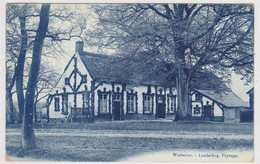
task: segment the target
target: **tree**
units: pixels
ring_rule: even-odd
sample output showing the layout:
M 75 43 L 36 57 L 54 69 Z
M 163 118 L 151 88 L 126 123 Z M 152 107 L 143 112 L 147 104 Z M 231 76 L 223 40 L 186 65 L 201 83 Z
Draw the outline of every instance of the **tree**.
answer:
M 6 54 L 7 52 L 6 59 L 6 106 L 7 122 L 10 123 L 14 123 L 15 119 L 15 111 L 12 98 L 13 96 L 13 92 L 12 92 L 14 85 L 15 87 L 15 82 L 17 74 L 17 62 L 19 50 L 18 52 L 17 47 L 19 47 L 20 38 L 18 37 L 19 29 L 13 22 L 14 22 L 13 15 L 14 15 L 16 10 L 16 6 L 9 6 L 8 4 L 7 9 L 7 16 L 6 23 L 7 21 L 6 32 Z
M 27 36 L 26 23 L 26 18 L 34 12 L 34 5 L 26 4 L 8 4 L 7 7 L 7 42 L 7 47 L 8 52 L 7 55 L 10 55 L 11 53 L 15 55 L 15 60 L 12 61 L 16 64 L 15 75 L 15 83 L 18 102 L 19 112 L 19 118 L 18 122 L 21 122 L 22 120 L 23 113 L 24 109 L 24 92 L 23 94 L 24 87 L 23 83 L 24 79 L 23 78 L 26 55 L 28 48 L 27 42 L 32 40 L 32 36 Z
M 36 4 L 8 4 L 7 7 L 7 51 L 7 56 L 12 57 L 12 61 L 17 69 L 15 69 L 15 83 L 18 103 L 19 109 L 20 123 L 23 115 L 24 107 L 24 90 L 26 87 L 26 80 L 24 74 L 30 70 L 25 70 L 25 62 L 31 63 L 31 58 L 30 54 L 33 46 L 36 35 L 37 29 L 37 24 L 39 16 L 40 9 L 40 5 Z M 64 53 L 61 48 L 61 41 L 65 40 L 69 40 L 74 37 L 80 37 L 81 33 L 85 28 L 85 18 L 80 14 L 76 8 L 70 9 L 68 5 L 53 5 L 52 9 L 50 12 L 50 28 L 48 29 L 46 37 L 51 38 L 48 40 L 46 40 L 43 49 L 43 54 L 42 56 L 47 58 L 52 57 L 52 58 Z M 13 87 L 9 89 L 13 90 Z
M 99 44 L 99 46 L 108 47 L 112 49 L 119 49 L 121 54 L 125 53 L 134 57 L 142 58 L 144 52 L 150 54 L 150 61 L 157 63 L 163 62 L 169 76 L 168 79 L 176 79 L 177 96 L 178 106 L 176 120 L 189 120 L 191 117 L 191 110 L 189 104 L 189 92 L 193 79 L 199 79 L 194 77 L 201 69 L 205 73 L 213 71 L 216 78 L 221 78 L 228 77 L 232 69 L 236 69 L 235 71 L 244 75 L 248 72 L 252 73 L 253 57 L 253 35 L 254 10 L 252 5 L 238 4 L 123 4 L 119 5 L 102 5 L 95 8 L 99 21 L 95 29 L 97 32 L 90 31 L 87 35 L 88 43 Z
M 19 111 L 19 116 L 20 122 L 22 121 L 22 117 L 24 112 L 24 100 L 23 85 L 23 81 L 24 67 L 26 54 L 27 50 L 27 46 L 28 42 L 27 33 L 25 24 L 27 15 L 27 10 L 29 10 L 28 6 L 27 8 L 27 3 L 20 8 L 19 16 L 20 26 L 21 39 L 20 37 L 20 50 L 18 58 L 17 70 L 16 81 L 16 86 L 18 103 Z
M 37 5 L 33 5 L 35 10 L 32 15 L 27 16 L 29 22 L 26 29 L 28 37 L 32 38 L 31 42 L 27 46 L 33 45 L 32 55 L 29 74 L 29 77 L 26 88 L 25 104 L 23 121 L 22 130 L 22 144 L 24 149 L 33 149 L 36 145 L 34 137 L 33 126 L 33 116 L 35 101 L 33 100 L 39 100 L 39 95 L 34 96 L 37 94 L 36 87 L 40 85 L 41 77 L 39 80 L 39 72 L 41 60 L 41 57 L 49 58 L 54 56 L 58 52 L 60 44 L 63 40 L 69 40 L 75 37 L 79 37 L 85 28 L 85 18 L 82 18 L 78 13 L 76 9 L 72 10 L 69 9 L 69 6 L 65 5 L 53 5 L 51 12 L 50 9 L 50 4 L 43 4 L 40 11 L 40 14 L 37 14 Z M 35 31 L 36 26 L 34 22 L 38 20 L 37 17 L 40 17 L 38 27 Z M 47 39 L 44 41 L 45 38 L 49 38 Z M 79 19 L 81 20 L 79 23 Z M 45 42 L 43 45 L 43 41 Z M 49 49 L 53 48 L 53 50 Z
M 57 82 L 60 75 L 53 69 L 47 64 L 49 63 L 43 62 L 45 63 L 41 62 L 43 63 L 41 64 L 37 81 L 37 83 L 35 96 L 34 105 L 34 121 L 37 122 L 37 109 L 36 107 L 38 102 L 39 102 L 47 97 L 50 90 L 54 87 Z
M 22 131 L 22 145 L 24 149 L 34 149 L 36 146 L 33 128 L 33 107 L 35 94 L 35 90 L 40 66 L 42 49 L 48 26 L 49 20 L 49 18 L 50 4 L 43 4 L 41 8 L 40 16 L 40 20 L 35 39 L 33 49 L 33 53 L 31 66 L 30 71 L 29 78 L 27 86 L 25 101 L 25 108 L 23 120 Z
M 14 71 L 13 76 L 10 69 L 10 67 L 7 67 L 6 72 L 6 122 L 9 123 L 14 123 L 15 119 L 15 112 L 12 96 L 13 96 L 12 89 L 14 85 L 15 81 L 15 78 L 16 76 Z

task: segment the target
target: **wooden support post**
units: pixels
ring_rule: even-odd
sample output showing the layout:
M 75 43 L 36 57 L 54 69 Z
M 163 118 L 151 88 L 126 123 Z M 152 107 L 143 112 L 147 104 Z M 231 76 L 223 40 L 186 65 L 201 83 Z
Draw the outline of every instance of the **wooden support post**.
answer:
M 47 118 L 47 123 L 49 123 L 49 103 L 47 106 L 47 112 L 46 110 Z
M 120 109 L 121 113 L 120 112 L 121 116 L 120 114 L 120 120 L 123 120 L 124 118 L 124 93 L 126 88 L 126 84 L 124 82 L 122 85 L 121 101 L 121 105 L 120 103 L 121 107 L 121 111 Z
M 77 89 L 77 70 L 76 72 L 77 68 L 77 59 L 78 58 L 74 57 L 74 71 L 73 69 L 74 73 L 74 82 L 73 86 L 74 100 L 74 108 L 78 107 L 77 106 L 77 94 L 76 91 L 77 93 L 76 87 Z
M 111 92 L 112 100 L 112 105 L 111 116 L 111 120 L 114 121 L 114 84 L 112 81 L 112 94 Z
M 155 111 L 156 109 L 155 113 L 155 117 L 157 120 L 158 116 L 158 108 L 157 110 L 158 106 L 158 100 L 157 96 L 158 98 L 157 91 L 157 86 L 155 86 Z
M 215 118 L 214 115 L 214 107 L 215 103 L 213 102 L 212 101 L 211 112 L 211 119 L 213 122 Z
M 87 98 L 87 102 L 88 100 L 87 106 L 88 107 L 86 107 L 88 111 L 87 110 L 88 116 L 88 121 L 90 124 L 91 120 L 92 116 L 91 117 L 92 113 L 91 115 L 90 102 L 91 99 L 90 98 L 90 94 L 88 91 Z
M 73 122 L 73 117 L 72 110 L 72 106 L 70 109 L 71 122 L 72 124 Z
M 91 101 L 90 118 L 90 122 L 94 122 L 94 113 L 95 105 L 94 107 L 95 102 L 94 97 L 95 99 L 95 91 L 94 93 L 95 89 L 95 81 L 92 81 L 91 84 L 91 99 L 90 97 Z
M 222 119 L 224 123 L 225 121 L 225 109 L 224 108 L 220 108 L 222 109 L 223 116 Z

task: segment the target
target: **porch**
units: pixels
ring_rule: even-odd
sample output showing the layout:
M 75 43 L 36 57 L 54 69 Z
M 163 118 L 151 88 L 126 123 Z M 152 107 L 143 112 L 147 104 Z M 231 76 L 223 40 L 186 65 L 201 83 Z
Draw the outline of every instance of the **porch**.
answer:
M 90 108 L 86 108 L 82 107 L 81 108 L 71 107 L 70 110 L 69 116 L 67 120 L 67 122 L 73 123 L 74 122 L 80 122 L 82 123 L 87 122 L 91 122 L 91 113 L 89 109 Z

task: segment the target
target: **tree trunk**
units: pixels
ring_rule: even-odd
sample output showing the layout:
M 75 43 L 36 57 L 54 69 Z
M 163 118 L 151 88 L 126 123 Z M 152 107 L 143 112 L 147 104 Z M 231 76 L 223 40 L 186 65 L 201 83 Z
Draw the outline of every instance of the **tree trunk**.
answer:
M 35 102 L 34 105 L 34 122 L 37 123 L 37 107 L 36 109 L 37 102 Z M 36 101 L 36 100 L 35 99 L 35 101 Z
M 37 85 L 37 80 L 40 66 L 41 56 L 44 39 L 46 35 L 47 30 L 49 21 L 49 18 L 50 4 L 43 4 L 41 8 L 40 16 L 40 20 L 36 35 L 33 49 L 32 60 L 27 87 L 25 99 L 25 108 L 23 120 L 22 131 L 22 143 L 23 149 L 34 149 L 36 146 L 34 133 L 33 126 L 33 109 L 36 85 Z
M 187 77 L 184 70 L 185 59 L 181 57 L 178 57 L 177 70 L 176 84 L 177 92 L 177 100 L 178 104 L 176 116 L 174 120 L 176 121 L 183 120 L 191 120 L 191 109 L 189 103 L 189 87 Z
M 15 117 L 15 111 L 13 103 L 12 94 L 12 89 L 14 85 L 17 74 L 17 67 L 15 67 L 15 71 L 11 81 L 9 85 L 10 86 L 6 86 L 6 117 L 7 115 L 6 120 L 6 122 L 9 123 L 14 123 Z M 7 76 L 7 74 L 5 75 Z M 7 79 L 7 77 L 5 78 Z M 7 83 L 6 85 L 8 85 Z
M 27 35 L 25 27 L 25 22 L 26 18 L 24 15 L 23 17 L 19 17 L 20 23 L 21 35 L 21 40 L 20 53 L 19 53 L 17 69 L 16 84 L 17 96 L 19 111 L 19 122 L 22 122 L 22 119 L 24 111 L 24 101 L 23 84 L 23 77 L 24 67 L 25 59 L 27 48 Z
M 14 123 L 15 119 L 15 111 L 12 98 L 12 94 L 10 90 L 7 89 L 6 92 L 6 122 L 12 124 Z

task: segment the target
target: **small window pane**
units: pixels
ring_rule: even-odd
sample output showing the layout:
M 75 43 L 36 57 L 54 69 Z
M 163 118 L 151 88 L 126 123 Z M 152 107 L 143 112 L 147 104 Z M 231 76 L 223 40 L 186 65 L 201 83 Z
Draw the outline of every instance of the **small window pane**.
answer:
M 170 113 L 174 113 L 175 109 L 175 101 L 176 101 L 175 97 L 169 97 L 169 111 Z
M 144 112 L 147 113 L 151 113 L 152 109 L 152 97 L 150 96 L 145 96 L 144 103 Z
M 101 94 L 100 97 L 100 113 L 108 113 L 107 100 L 107 94 Z
M 136 107 L 135 106 L 136 102 L 135 95 L 129 95 L 128 98 L 127 102 L 128 100 L 128 108 L 127 108 L 129 113 L 134 113 L 136 111 Z
M 60 102 L 59 97 L 55 97 L 55 100 L 54 105 L 55 109 L 53 110 L 57 111 L 60 111 Z

